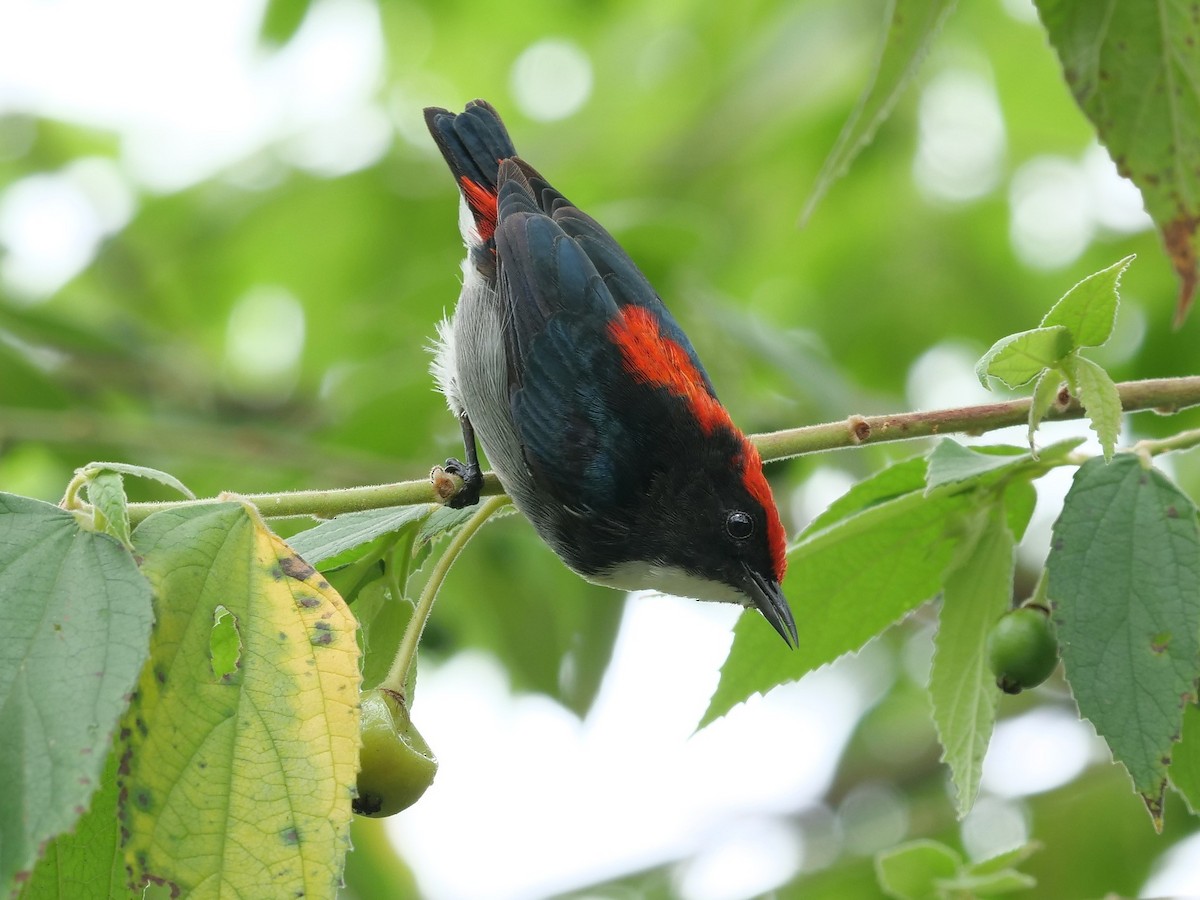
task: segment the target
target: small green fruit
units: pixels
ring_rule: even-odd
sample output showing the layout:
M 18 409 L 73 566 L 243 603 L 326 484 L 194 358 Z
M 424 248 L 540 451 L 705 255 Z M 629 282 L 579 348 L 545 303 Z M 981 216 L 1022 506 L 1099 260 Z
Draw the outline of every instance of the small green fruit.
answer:
M 1009 612 L 994 625 L 987 639 L 988 662 L 999 687 L 1007 693 L 1014 694 L 1035 687 L 1045 681 L 1057 665 L 1058 647 L 1047 609 L 1040 606 L 1024 606 Z
M 389 690 L 375 689 L 362 694 L 360 769 L 357 781 L 358 794 L 351 806 L 355 813 L 371 817 L 386 817 L 406 809 L 417 801 L 433 781 L 438 764 L 426 742 L 411 722 L 406 708 L 399 694 Z

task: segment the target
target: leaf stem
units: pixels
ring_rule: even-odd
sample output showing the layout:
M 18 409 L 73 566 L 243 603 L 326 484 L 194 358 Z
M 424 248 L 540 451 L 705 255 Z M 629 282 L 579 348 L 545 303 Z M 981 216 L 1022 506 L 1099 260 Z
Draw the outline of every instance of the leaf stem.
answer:
M 490 516 L 510 501 L 505 495 L 494 495 L 483 501 L 476 512 L 455 534 L 438 560 L 427 581 L 403 635 L 391 667 L 380 688 L 398 693 L 402 697 L 406 696 L 405 686 L 416 655 L 417 646 L 439 590 L 451 566 L 469 541 Z
M 85 468 L 75 469 L 74 475 L 66 488 L 59 506 L 64 509 L 78 512 L 86 506 L 80 496 L 80 492 L 90 480 L 92 474 Z
M 978 434 L 1027 422 L 1031 401 L 1030 397 L 974 406 L 876 416 L 853 415 L 843 420 L 751 436 L 765 461 L 770 462 L 828 450 L 956 433 Z M 267 518 L 301 514 L 329 518 L 346 512 L 437 501 L 428 479 L 342 489 L 237 495 L 236 499 L 252 502 Z M 1117 385 L 1124 413 L 1151 410 L 1167 415 L 1200 404 L 1200 376 L 1125 382 Z M 155 512 L 234 497 L 221 497 L 207 500 L 130 503 L 128 508 L 131 524 L 136 524 Z M 1081 419 L 1084 412 L 1076 399 L 1064 397 L 1048 411 L 1043 420 Z M 493 473 L 484 476 L 483 496 L 501 496 L 504 490 Z
M 1152 456 L 1171 451 L 1192 449 L 1200 444 L 1200 429 L 1193 429 L 1160 439 L 1145 439 L 1137 442 L 1131 450 L 1136 453 Z

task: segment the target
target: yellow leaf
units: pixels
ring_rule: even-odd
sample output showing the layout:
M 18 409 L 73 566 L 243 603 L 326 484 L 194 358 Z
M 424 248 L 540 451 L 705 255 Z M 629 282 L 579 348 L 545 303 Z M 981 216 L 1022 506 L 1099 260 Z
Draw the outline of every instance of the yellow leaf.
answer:
M 347 848 L 359 744 L 359 671 L 354 618 L 331 586 L 267 528 L 251 508 L 231 503 L 157 514 L 141 524 L 133 539 L 156 595 L 156 624 L 148 662 L 123 727 L 121 777 L 124 844 L 134 887 L 153 882 L 179 889 L 186 897 L 335 897 Z

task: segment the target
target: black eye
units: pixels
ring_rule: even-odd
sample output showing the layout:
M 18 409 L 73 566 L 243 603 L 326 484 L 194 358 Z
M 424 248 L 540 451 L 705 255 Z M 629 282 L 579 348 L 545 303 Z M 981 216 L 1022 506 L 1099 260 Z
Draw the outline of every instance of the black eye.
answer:
M 749 514 L 741 511 L 734 511 L 728 514 L 726 522 L 726 530 L 731 537 L 738 540 L 745 540 L 753 534 L 755 524 Z

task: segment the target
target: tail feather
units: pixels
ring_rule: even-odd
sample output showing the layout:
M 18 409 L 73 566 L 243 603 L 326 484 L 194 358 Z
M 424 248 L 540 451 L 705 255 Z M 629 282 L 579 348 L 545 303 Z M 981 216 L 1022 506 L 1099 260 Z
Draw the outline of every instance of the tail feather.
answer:
M 462 113 L 456 114 L 442 108 L 430 107 L 425 110 L 425 119 L 430 132 L 460 186 L 464 178 L 494 194 L 496 189 L 500 161 L 517 155 L 515 149 L 500 116 L 490 104 L 481 99 L 469 102 Z

